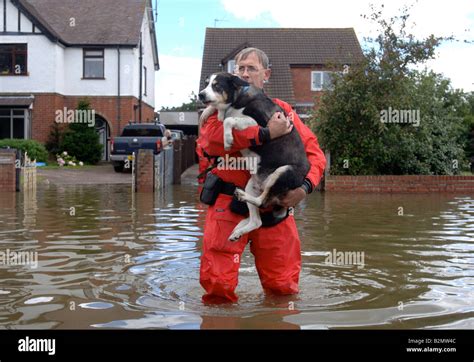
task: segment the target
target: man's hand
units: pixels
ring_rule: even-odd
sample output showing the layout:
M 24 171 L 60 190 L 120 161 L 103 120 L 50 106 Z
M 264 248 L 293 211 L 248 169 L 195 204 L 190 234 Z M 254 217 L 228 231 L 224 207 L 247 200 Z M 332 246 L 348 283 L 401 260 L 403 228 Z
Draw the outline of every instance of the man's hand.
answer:
M 289 120 L 289 119 L 285 117 L 284 113 L 280 112 L 276 112 L 268 122 L 267 127 L 270 133 L 270 138 L 273 139 L 280 137 L 286 134 L 290 133 L 293 128 L 293 124 Z
M 301 187 L 298 188 L 293 190 L 288 191 L 284 198 L 280 200 L 280 205 L 284 207 L 294 207 L 306 197 L 306 191 Z

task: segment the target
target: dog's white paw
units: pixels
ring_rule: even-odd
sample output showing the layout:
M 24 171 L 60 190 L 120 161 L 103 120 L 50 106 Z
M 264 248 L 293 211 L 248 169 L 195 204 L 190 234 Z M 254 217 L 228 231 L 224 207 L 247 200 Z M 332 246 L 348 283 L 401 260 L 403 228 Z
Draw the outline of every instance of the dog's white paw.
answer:
M 239 201 L 246 202 L 246 194 L 244 190 L 237 188 L 236 188 L 234 192 L 234 194 Z
M 229 238 L 229 241 L 234 242 L 235 242 L 243 235 L 237 227 L 232 233 Z

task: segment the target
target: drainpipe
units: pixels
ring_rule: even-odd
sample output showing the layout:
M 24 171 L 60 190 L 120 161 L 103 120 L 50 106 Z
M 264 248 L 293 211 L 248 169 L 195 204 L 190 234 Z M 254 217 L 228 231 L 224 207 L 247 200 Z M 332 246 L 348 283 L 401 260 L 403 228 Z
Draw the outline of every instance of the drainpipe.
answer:
M 117 98 L 117 113 L 118 125 L 116 133 L 117 133 L 117 136 L 120 136 L 121 132 L 121 59 L 120 46 L 117 46 L 118 64 L 118 71 Z
M 141 123 L 142 121 L 142 82 L 143 74 L 142 76 L 143 68 L 143 63 L 142 44 L 142 35 L 140 35 L 139 53 L 139 69 L 140 67 L 139 74 L 139 100 L 138 104 L 139 120 L 138 122 Z

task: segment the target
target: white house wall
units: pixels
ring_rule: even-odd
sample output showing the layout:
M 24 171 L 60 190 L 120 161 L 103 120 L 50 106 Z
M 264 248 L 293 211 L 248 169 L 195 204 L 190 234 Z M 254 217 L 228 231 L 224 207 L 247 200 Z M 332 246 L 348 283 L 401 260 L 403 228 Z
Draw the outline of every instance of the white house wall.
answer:
M 56 78 L 61 73 L 61 69 L 57 68 L 58 64 L 57 59 L 57 49 L 59 46 L 53 43 L 43 35 L 0 35 L 0 43 L 4 44 L 13 43 L 26 43 L 28 55 L 28 76 L 4 76 L 0 77 L 0 92 L 24 93 L 33 92 L 42 92 L 46 93 L 57 92 L 57 83 Z
M 7 16 L 7 32 L 18 32 L 18 8 L 12 4 L 10 0 L 7 0 L 6 4 Z M 20 13 L 20 32 L 32 32 L 33 25 L 29 19 L 22 13 Z M 4 18 L 3 13 L 3 0 L 0 0 L 0 31 L 4 31 L 4 26 L 3 22 Z M 39 29 L 36 29 L 35 33 L 40 33 Z
M 2 35 L 3 27 L 3 1 L 0 0 L 0 43 L 26 43 L 28 51 L 28 76 L 0 76 L 0 92 L 7 93 L 56 93 L 64 95 L 79 96 L 85 95 L 94 96 L 117 96 L 117 83 L 118 55 L 116 47 L 104 49 L 105 79 L 97 80 L 83 79 L 83 47 L 66 47 L 59 43 L 53 43 L 44 34 Z M 139 53 L 138 48 L 120 48 L 121 64 L 120 79 L 122 96 L 139 96 Z M 148 13 L 146 10 L 142 26 L 144 58 L 142 63 L 147 69 L 147 95 L 143 97 L 143 101 L 150 105 L 155 106 L 155 74 L 152 45 L 149 27 Z M 18 32 L 18 9 L 8 0 L 7 5 L 7 31 Z M 21 31 L 31 33 L 33 25 L 25 16 L 21 14 Z M 37 27 L 35 33 L 39 33 Z
M 142 34 L 143 42 L 143 51 L 144 55 L 143 60 L 143 64 L 147 69 L 147 95 L 143 96 L 143 100 L 154 107 L 155 103 L 155 74 L 153 54 L 152 43 L 150 32 L 150 26 L 149 22 L 152 20 L 148 16 L 149 12 L 145 9 L 144 19 L 141 30 Z
M 83 79 L 83 48 L 65 48 L 65 70 L 64 74 L 65 84 L 65 90 L 63 94 L 70 95 L 112 96 L 117 96 L 118 74 L 117 72 L 118 62 L 117 48 L 105 48 L 104 53 L 104 75 L 105 79 Z M 130 88 L 130 79 L 133 78 L 133 68 L 132 53 L 130 49 L 121 49 L 121 95 L 135 95 L 131 86 Z
M 65 67 L 64 62 L 64 58 L 65 49 L 63 46 L 57 45 L 54 47 L 55 55 L 55 66 L 56 70 L 55 75 L 55 92 L 58 93 L 63 94 L 63 93 L 65 89 L 65 82 L 64 71 Z

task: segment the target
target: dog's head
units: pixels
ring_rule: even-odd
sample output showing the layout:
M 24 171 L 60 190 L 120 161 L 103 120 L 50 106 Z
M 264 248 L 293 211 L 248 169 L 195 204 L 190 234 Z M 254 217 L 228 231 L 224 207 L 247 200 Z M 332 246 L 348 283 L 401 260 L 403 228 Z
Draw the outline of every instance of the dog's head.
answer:
M 219 109 L 231 105 L 244 88 L 249 86 L 249 83 L 230 73 L 216 73 L 209 77 L 207 86 L 199 94 L 199 99 L 206 105 L 211 105 Z

